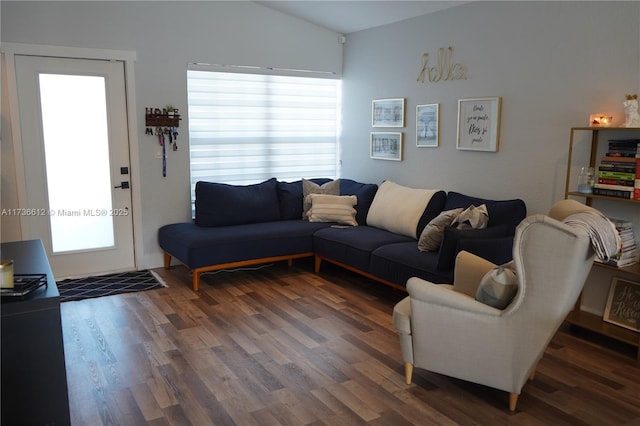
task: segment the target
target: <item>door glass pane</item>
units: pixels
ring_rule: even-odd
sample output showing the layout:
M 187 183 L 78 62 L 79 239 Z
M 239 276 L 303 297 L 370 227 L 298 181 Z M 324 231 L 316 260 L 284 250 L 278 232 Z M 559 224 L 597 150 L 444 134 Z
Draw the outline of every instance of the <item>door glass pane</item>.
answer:
M 109 156 L 105 78 L 98 76 L 40 74 L 39 78 L 48 198 L 53 253 L 110 247 L 114 246 L 114 231 L 113 218 L 109 213 L 112 208 L 110 166 Z

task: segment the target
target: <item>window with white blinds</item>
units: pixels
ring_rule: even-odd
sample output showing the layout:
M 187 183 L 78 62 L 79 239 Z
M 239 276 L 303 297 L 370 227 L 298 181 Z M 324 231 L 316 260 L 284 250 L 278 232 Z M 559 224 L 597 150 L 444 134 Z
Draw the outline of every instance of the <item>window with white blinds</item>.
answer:
M 206 71 L 189 69 L 187 73 L 190 155 L 192 196 L 193 204 L 196 181 L 205 181 L 244 185 L 257 183 L 273 177 L 284 182 L 317 177 L 337 178 L 338 173 L 338 142 L 340 103 L 340 80 L 331 78 L 315 78 L 285 75 L 269 75 L 254 73 Z

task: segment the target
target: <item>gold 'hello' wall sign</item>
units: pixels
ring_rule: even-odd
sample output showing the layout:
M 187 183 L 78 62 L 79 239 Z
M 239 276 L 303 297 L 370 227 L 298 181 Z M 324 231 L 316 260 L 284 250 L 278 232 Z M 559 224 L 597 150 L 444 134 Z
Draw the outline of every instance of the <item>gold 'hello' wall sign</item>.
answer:
M 416 80 L 424 84 L 426 79 L 430 82 L 437 82 L 443 80 L 467 80 L 467 71 L 464 65 L 454 62 L 453 55 L 453 47 L 451 47 L 441 48 L 438 51 L 437 66 L 433 67 L 428 66 L 429 64 L 429 53 L 423 53 L 422 60 L 422 68 L 418 77 Z

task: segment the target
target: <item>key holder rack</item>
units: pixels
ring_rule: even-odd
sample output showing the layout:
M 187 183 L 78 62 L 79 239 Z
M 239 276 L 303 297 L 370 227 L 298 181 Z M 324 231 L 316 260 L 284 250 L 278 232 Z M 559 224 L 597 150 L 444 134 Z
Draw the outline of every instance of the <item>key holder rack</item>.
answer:
M 162 169 L 163 177 L 167 176 L 167 143 L 172 151 L 178 151 L 177 139 L 179 123 L 181 119 L 178 109 L 169 105 L 165 108 L 145 108 L 145 124 L 146 126 L 145 135 L 156 136 L 159 144 L 162 148 L 162 161 L 163 165 Z

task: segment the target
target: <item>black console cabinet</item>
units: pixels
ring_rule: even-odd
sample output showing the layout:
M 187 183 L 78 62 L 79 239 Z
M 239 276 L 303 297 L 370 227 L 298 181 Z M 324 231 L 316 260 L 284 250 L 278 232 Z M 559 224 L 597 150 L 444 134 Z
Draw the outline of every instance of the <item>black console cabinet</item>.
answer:
M 3 296 L 1 308 L 1 404 L 0 408 L 2 425 L 70 425 L 70 420 L 60 308 L 59 292 L 43 246 L 40 240 L 1 243 L 0 256 L 4 259 L 14 259 L 14 274 L 47 274 L 48 286 L 39 288 L 23 298 Z

